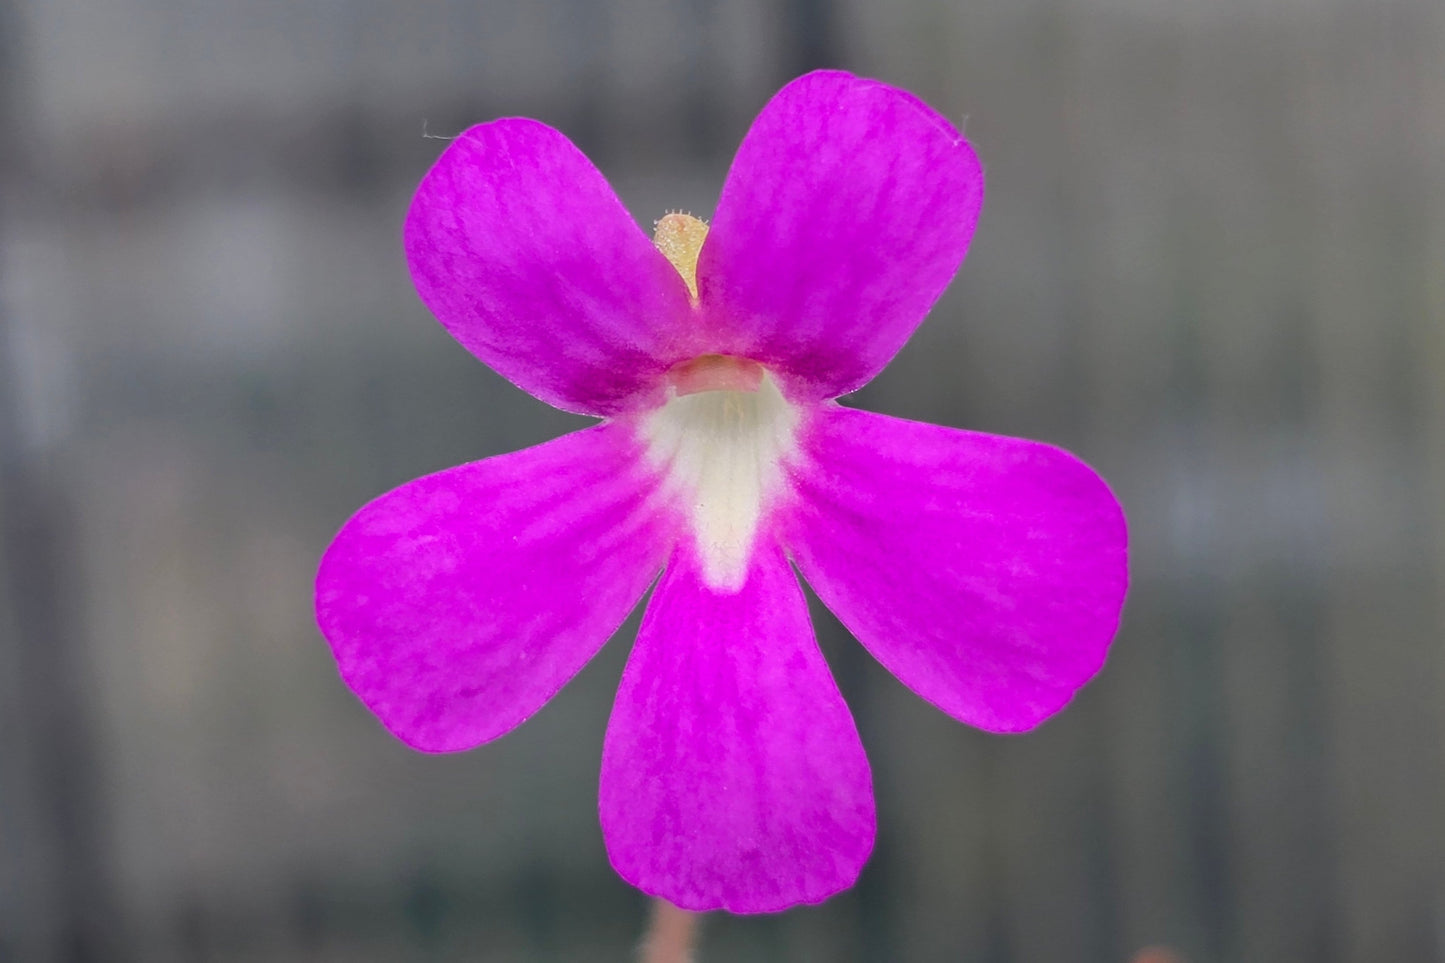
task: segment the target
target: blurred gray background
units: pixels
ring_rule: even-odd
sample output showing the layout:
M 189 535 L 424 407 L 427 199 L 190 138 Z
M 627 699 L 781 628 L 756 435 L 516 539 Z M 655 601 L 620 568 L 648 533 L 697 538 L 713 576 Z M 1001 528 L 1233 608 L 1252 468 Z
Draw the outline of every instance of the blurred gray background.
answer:
M 594 813 L 601 735 L 635 622 L 542 714 L 496 744 L 449 758 L 415 755 L 388 737 L 342 685 L 310 615 L 313 565 L 341 521 L 370 497 L 422 473 L 535 443 L 579 424 L 520 393 L 456 346 L 413 297 L 399 245 L 404 205 L 447 134 L 500 115 L 535 115 L 563 129 L 597 162 L 644 224 L 673 207 L 709 215 L 733 148 L 768 95 L 803 69 L 833 64 L 908 87 L 963 125 L 989 168 L 988 201 L 969 261 L 928 322 L 856 405 L 907 417 L 1050 440 L 1082 454 L 1112 482 L 1132 517 L 1134 589 L 1110 664 L 1068 711 L 1027 737 L 995 738 L 959 726 L 906 692 L 820 610 L 817 627 L 873 760 L 880 811 L 879 845 L 857 888 L 825 905 L 767 918 L 708 917 L 701 961 L 1122 961 L 1157 943 L 1191 961 L 1445 961 L 1445 120 L 1445 5 L 1435 0 L 685 0 L 105 0 L 9 0 L 0 13 L 0 961 L 497 961 L 629 959 L 647 906 L 608 869 Z

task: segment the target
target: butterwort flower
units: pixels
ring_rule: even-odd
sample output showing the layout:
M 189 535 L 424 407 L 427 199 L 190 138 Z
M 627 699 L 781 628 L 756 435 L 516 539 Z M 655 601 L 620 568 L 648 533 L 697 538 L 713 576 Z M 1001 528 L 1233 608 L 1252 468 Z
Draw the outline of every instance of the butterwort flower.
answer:
M 819 901 L 853 884 L 872 847 L 876 824 L 870 772 L 857 729 L 814 639 L 799 574 L 861 643 L 906 686 L 954 718 L 992 732 L 1026 731 L 1059 710 L 1103 664 L 1126 592 L 1126 528 L 1120 507 L 1102 480 L 1076 457 L 1045 444 L 901 420 L 840 406 L 836 399 L 866 384 L 895 355 L 955 274 L 967 250 L 983 200 L 983 170 L 968 143 L 947 120 L 907 92 L 845 73 L 820 71 L 791 82 L 761 111 L 735 156 L 710 226 L 683 214 L 664 217 L 650 241 L 591 163 L 561 133 L 531 119 L 502 119 L 469 129 L 446 148 L 420 185 L 405 222 L 405 250 L 419 296 L 460 344 L 522 389 L 559 408 L 600 418 L 599 424 L 535 447 L 430 474 L 377 498 L 346 523 L 320 562 L 316 614 L 346 682 L 397 738 L 424 752 L 464 751 L 508 732 L 536 712 L 601 648 L 655 582 L 605 730 L 598 811 L 611 863 L 629 883 L 687 909 L 759 912 Z

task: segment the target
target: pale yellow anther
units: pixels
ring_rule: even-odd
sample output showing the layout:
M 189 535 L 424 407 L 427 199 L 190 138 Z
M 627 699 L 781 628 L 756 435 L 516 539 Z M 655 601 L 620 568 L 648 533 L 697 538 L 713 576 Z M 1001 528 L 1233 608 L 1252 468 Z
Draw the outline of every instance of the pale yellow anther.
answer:
M 693 298 L 698 294 L 696 274 L 699 254 L 708 230 L 707 223 L 689 214 L 669 213 L 657 221 L 653 239 L 655 245 L 674 266 L 685 282 Z

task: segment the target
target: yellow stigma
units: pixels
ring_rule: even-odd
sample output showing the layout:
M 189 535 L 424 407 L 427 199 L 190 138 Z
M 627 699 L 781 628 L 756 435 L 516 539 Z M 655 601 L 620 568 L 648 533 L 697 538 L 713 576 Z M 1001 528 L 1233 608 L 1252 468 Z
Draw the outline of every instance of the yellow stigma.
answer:
M 707 223 L 689 214 L 669 213 L 656 222 L 653 240 L 655 245 L 674 266 L 685 282 L 693 298 L 698 294 L 696 274 L 699 254 L 708 230 Z

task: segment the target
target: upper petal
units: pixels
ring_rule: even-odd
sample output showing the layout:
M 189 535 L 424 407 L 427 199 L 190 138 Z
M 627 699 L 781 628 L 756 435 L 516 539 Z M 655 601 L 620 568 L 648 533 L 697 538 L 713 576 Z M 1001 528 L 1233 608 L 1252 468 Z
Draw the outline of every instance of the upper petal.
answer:
M 564 135 L 540 122 L 524 119 L 502 119 L 468 129 L 445 150 L 419 186 L 405 221 L 405 248 L 418 295 L 448 331 L 471 352 L 520 387 L 556 407 L 585 414 L 608 415 L 642 407 L 658 390 L 660 372 L 678 359 L 691 311 L 688 292 L 680 276 L 628 214 L 602 175 Z
M 921 696 L 962 721 L 992 731 L 1021 731 L 1032 727 L 1061 708 L 1102 665 L 1118 624 L 1127 586 L 1126 528 L 1122 509 L 1101 478 L 1074 456 L 1045 444 L 915 423 L 831 405 L 821 410 L 800 435 L 805 453 L 793 472 L 798 501 L 786 517 L 786 541 L 804 576 L 823 600 L 880 662 Z
M 676 533 L 676 520 L 650 497 L 657 483 L 628 430 L 602 424 L 526 450 L 460 466 L 415 480 L 369 503 L 345 524 L 323 557 L 315 586 L 317 618 L 347 683 L 391 731 L 411 746 L 431 752 L 466 749 L 505 733 L 533 714 L 590 659 L 622 622 L 660 570 Z
M 875 818 L 869 769 L 854 723 L 814 640 L 801 588 L 776 543 L 758 547 L 744 587 L 736 593 L 713 591 L 703 579 L 700 564 L 684 543 L 680 545 L 647 609 L 638 639 L 624 673 L 604 743 L 599 809 L 609 855 L 619 874 L 641 889 L 687 909 L 768 912 L 819 901 L 853 884 L 872 848 Z
M 840 71 L 807 74 L 779 91 L 754 122 L 735 157 L 699 261 L 698 284 L 707 324 L 720 352 L 748 356 L 793 375 L 799 391 L 814 397 L 833 397 L 862 387 L 897 353 L 957 271 L 971 239 L 983 199 L 983 170 L 971 147 L 946 119 L 906 92 Z

